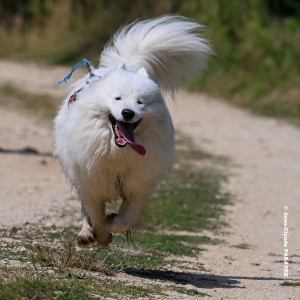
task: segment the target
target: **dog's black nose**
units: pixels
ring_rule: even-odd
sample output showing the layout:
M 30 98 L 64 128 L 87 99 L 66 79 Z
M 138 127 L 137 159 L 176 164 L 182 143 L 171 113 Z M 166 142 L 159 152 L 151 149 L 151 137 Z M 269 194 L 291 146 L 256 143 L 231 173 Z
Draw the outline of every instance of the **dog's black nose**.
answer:
M 126 121 L 130 121 L 134 116 L 135 114 L 133 110 L 129 109 L 123 109 L 122 111 L 122 115 Z

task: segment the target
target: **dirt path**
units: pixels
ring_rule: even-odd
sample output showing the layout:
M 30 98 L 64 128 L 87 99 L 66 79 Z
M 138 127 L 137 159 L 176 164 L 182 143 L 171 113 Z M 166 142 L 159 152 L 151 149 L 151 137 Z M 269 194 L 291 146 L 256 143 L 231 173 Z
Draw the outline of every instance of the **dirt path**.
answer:
M 283 263 L 274 261 L 282 261 L 284 249 L 283 240 L 283 221 L 284 211 L 288 212 L 288 245 L 289 259 L 296 263 L 289 263 L 289 279 L 300 279 L 300 256 L 300 237 L 300 130 L 281 121 L 254 116 L 228 104 L 203 95 L 183 93 L 178 99 L 176 106 L 168 100 L 175 127 L 183 133 L 191 136 L 200 147 L 214 154 L 226 156 L 232 161 L 228 170 L 229 180 L 224 188 L 236 197 L 234 206 L 229 206 L 226 220 L 230 225 L 225 245 L 207 246 L 208 250 L 198 259 L 218 281 L 218 285 L 207 287 L 202 290 L 216 299 L 300 299 L 300 287 L 279 287 L 283 279 Z M 46 154 L 52 151 L 52 128 L 38 121 L 14 111 L 0 108 L 0 147 L 7 149 L 20 149 L 26 146 L 31 146 L 38 149 L 42 155 L 30 156 L 0 153 L 0 176 L 1 180 L 0 199 L 1 206 L 0 215 L 0 226 L 10 226 L 28 221 L 37 222 L 46 218 L 51 223 L 55 217 L 56 211 L 66 206 L 66 201 L 60 201 L 70 197 L 69 189 L 57 161 Z M 22 64 L 4 61 L 0 61 L 0 84 L 10 83 L 32 92 L 46 93 L 63 98 L 64 90 L 56 85 L 57 79 L 68 73 L 69 68 L 42 67 L 34 64 Z M 250 249 L 241 249 L 242 245 L 249 245 Z M 234 245 L 240 245 L 237 249 Z
M 237 281 L 236 288 L 220 289 L 215 290 L 216 299 L 243 299 L 300 299 L 300 288 L 289 289 L 278 286 L 279 280 L 283 278 L 283 263 L 273 263 L 283 259 L 283 224 L 284 206 L 288 207 L 288 243 L 289 259 L 298 263 L 289 265 L 289 278 L 300 278 L 299 257 L 291 257 L 300 254 L 300 209 L 299 205 L 300 195 L 300 130 L 281 121 L 254 116 L 226 103 L 203 96 L 187 94 L 185 99 L 178 99 L 178 107 L 170 109 L 174 119 L 175 127 L 192 136 L 197 144 L 211 153 L 230 157 L 235 166 L 229 170 L 230 174 L 229 181 L 225 188 L 237 197 L 234 206 L 228 208 L 229 213 L 226 220 L 231 226 L 227 237 L 228 245 L 208 247 L 209 251 L 204 254 L 203 259 L 207 268 L 211 270 L 213 274 L 219 274 L 230 280 Z M 249 243 L 252 249 L 246 250 L 229 246 Z

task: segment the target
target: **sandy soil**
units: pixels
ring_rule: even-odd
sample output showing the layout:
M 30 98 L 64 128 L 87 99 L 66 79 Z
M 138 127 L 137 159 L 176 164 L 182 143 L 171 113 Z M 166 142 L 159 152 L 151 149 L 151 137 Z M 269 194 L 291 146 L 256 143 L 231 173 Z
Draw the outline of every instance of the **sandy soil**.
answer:
M 175 105 L 168 98 L 168 103 L 176 129 L 192 137 L 196 144 L 211 153 L 228 157 L 230 161 L 228 169 L 229 179 L 223 188 L 235 196 L 234 205 L 226 208 L 228 212 L 225 219 L 230 225 L 225 237 L 227 244 L 207 247 L 207 251 L 197 258 L 210 271 L 202 274 L 212 279 L 206 282 L 198 278 L 190 285 L 210 295 L 207 299 L 300 299 L 300 288 L 278 286 L 283 280 L 283 263 L 274 261 L 283 260 L 284 249 L 283 236 L 284 226 L 283 222 L 284 212 L 288 212 L 288 245 L 289 259 L 296 263 L 289 264 L 289 280 L 299 280 L 300 272 L 300 204 L 300 129 L 279 120 L 255 116 L 219 100 L 200 94 L 184 93 L 179 96 Z M 50 156 L 53 141 L 51 124 L 48 125 L 32 117 L 0 107 L 0 148 L 7 150 L 19 150 L 27 146 L 34 147 L 39 151 L 39 155 L 12 154 L 0 152 L 0 176 L 1 180 L 0 199 L 0 227 L 7 227 L 29 221 L 37 223 L 47 219 L 51 224 L 57 216 L 57 212 L 65 209 L 70 202 L 79 207 L 77 201 L 67 201 L 70 197 L 69 187 L 56 160 Z M 7 61 L 0 61 L 0 84 L 10 83 L 32 92 L 47 93 L 63 99 L 65 88 L 57 86 L 57 80 L 70 71 L 66 67 L 46 67 L 33 64 L 23 64 Z M 249 244 L 251 249 L 232 248 L 232 245 Z

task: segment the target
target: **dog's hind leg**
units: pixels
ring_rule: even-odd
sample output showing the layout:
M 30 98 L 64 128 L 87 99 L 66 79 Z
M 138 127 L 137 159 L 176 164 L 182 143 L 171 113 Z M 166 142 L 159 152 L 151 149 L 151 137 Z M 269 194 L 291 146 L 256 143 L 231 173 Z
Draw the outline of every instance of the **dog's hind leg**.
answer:
M 112 214 L 107 216 L 105 225 L 107 231 L 114 233 L 123 233 L 127 232 L 130 228 L 134 228 L 139 222 L 142 217 L 144 209 L 147 203 L 148 197 L 141 199 L 136 199 L 128 201 L 126 198 L 123 201 L 118 214 Z
M 135 172 L 132 176 L 127 175 L 126 179 L 123 183 L 122 188 L 122 197 L 123 201 L 117 215 L 116 214 L 107 216 L 106 221 L 106 230 L 112 233 L 126 233 L 129 229 L 137 227 L 143 215 L 143 212 L 147 204 L 148 199 L 152 194 L 156 186 L 156 180 L 147 178 L 143 178 L 142 174 L 137 177 Z

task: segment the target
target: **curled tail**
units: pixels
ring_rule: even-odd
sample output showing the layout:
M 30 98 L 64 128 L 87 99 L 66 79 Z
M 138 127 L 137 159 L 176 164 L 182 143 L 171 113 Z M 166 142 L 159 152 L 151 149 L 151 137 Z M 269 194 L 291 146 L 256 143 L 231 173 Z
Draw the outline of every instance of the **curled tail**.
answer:
M 100 61 L 100 67 L 112 68 L 118 66 L 119 63 L 124 62 L 127 69 L 135 71 L 142 67 L 146 68 L 151 78 L 160 85 L 163 91 L 168 92 L 174 97 L 176 89 L 182 80 L 187 78 L 205 69 L 207 56 L 213 52 L 212 48 L 206 40 L 200 36 L 199 31 L 203 26 L 178 15 L 167 15 L 158 18 L 135 22 L 122 28 L 117 32 L 101 54 Z

